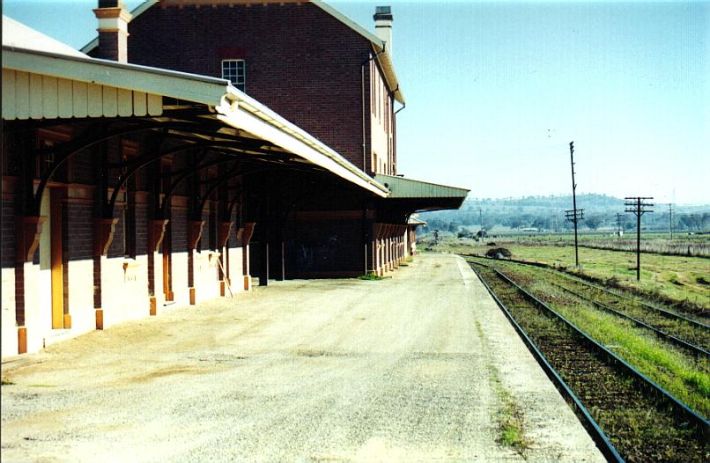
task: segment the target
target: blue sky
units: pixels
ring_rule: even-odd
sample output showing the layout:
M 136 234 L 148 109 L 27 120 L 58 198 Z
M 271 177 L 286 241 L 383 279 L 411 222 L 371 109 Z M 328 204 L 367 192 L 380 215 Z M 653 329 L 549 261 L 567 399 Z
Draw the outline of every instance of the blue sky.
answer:
M 594 192 L 620 196 L 654 196 L 657 202 L 710 203 L 710 2 L 469 2 L 333 1 L 329 3 L 372 31 L 372 14 L 376 5 L 391 4 L 394 17 L 394 62 L 408 105 L 398 115 L 398 171 L 409 177 L 470 188 L 473 197 L 510 197 L 569 193 L 571 189 L 568 142 L 574 139 L 578 193 Z M 95 36 L 94 0 L 34 1 L 4 0 L 4 13 L 77 48 Z M 130 9 L 141 1 L 126 1 Z

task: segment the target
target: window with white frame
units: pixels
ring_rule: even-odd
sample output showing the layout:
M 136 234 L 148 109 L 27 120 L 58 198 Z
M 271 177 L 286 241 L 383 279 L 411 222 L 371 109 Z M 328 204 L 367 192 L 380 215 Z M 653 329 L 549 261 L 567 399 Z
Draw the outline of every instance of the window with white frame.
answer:
M 245 60 L 241 59 L 230 59 L 228 60 L 222 60 L 222 78 L 229 80 L 235 87 L 244 92 L 245 92 Z

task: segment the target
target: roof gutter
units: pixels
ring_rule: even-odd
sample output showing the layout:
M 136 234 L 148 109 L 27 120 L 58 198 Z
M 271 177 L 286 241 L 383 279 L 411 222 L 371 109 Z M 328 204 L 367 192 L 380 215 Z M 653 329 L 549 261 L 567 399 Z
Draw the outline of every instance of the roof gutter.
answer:
M 362 170 L 367 172 L 367 152 L 366 113 L 365 90 L 365 66 L 377 58 L 377 55 L 385 52 L 384 47 L 381 52 L 374 54 L 370 54 L 369 58 L 362 63 L 361 68 L 361 89 L 362 123 Z M 372 83 L 370 83 L 371 87 Z
M 376 54 L 377 60 L 383 72 L 387 84 L 394 96 L 395 100 L 402 104 L 405 104 L 405 99 L 402 92 L 399 87 L 399 82 L 395 72 L 391 57 L 389 53 L 384 53 L 386 44 L 380 41 L 379 43 L 372 42 L 372 46 Z
M 402 103 L 402 105 L 398 110 L 394 112 L 394 115 L 396 115 L 402 110 L 406 108 L 406 103 Z

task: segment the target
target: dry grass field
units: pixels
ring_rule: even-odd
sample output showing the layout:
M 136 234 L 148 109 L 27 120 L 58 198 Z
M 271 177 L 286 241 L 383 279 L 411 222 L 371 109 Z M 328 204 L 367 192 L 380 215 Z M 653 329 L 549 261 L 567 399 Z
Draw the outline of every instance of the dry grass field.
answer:
M 469 239 L 443 238 L 436 245 L 425 240 L 421 248 L 465 254 L 484 255 L 492 242 L 511 251 L 513 259 L 540 262 L 605 281 L 614 286 L 641 291 L 650 298 L 671 304 L 679 303 L 704 309 L 705 313 L 710 309 L 710 258 L 667 255 L 643 252 L 641 256 L 641 281 L 636 281 L 636 256 L 635 252 L 619 251 L 579 247 L 580 269 L 575 269 L 574 245 L 572 241 L 551 241 L 547 236 L 522 238 L 514 237 L 503 237 L 491 238 L 477 242 Z M 704 239 L 710 242 L 710 236 Z

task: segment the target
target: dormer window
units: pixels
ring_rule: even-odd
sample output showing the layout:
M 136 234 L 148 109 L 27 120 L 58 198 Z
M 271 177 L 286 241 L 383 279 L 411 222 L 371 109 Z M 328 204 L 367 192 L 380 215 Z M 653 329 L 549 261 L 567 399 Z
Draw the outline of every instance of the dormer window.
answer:
M 245 60 L 241 59 L 229 59 L 227 60 L 222 60 L 222 78 L 230 81 L 235 87 L 245 93 Z

